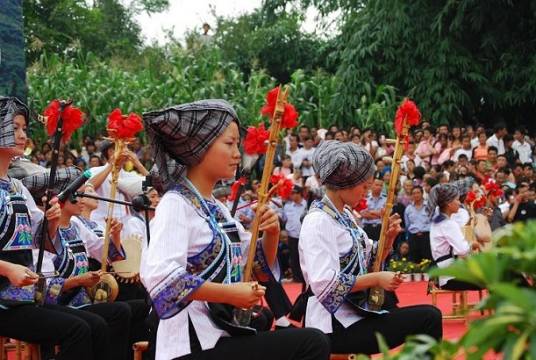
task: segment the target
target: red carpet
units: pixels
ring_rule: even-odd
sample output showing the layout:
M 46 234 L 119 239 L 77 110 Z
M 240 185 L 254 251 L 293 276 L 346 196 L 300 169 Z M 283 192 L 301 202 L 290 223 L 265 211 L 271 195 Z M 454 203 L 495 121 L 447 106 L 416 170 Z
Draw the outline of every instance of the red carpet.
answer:
M 432 297 L 426 294 L 427 288 L 427 282 L 423 281 L 411 282 L 403 283 L 396 292 L 400 302 L 399 307 L 421 304 L 432 304 Z M 452 340 L 460 338 L 467 329 L 465 322 L 462 320 L 448 320 L 443 322 L 444 339 Z M 438 298 L 438 306 L 443 313 L 446 314 L 450 312 L 452 299 L 450 295 L 440 295 Z M 292 302 L 295 300 L 301 290 L 301 286 L 296 283 L 286 283 L 284 286 Z M 478 292 L 469 292 L 469 303 L 478 302 Z M 477 312 L 474 316 L 478 316 Z
M 432 297 L 427 294 L 427 281 L 420 281 L 418 282 L 411 282 L 403 283 L 396 292 L 399 299 L 399 307 L 421 304 L 432 304 Z M 464 334 L 467 329 L 467 325 L 464 320 L 453 320 L 443 320 L 443 333 L 444 339 L 451 340 L 457 340 Z M 450 314 L 452 307 L 452 295 L 438 295 L 438 302 L 437 306 L 441 310 L 443 314 Z M 285 283 L 284 287 L 291 300 L 294 301 L 301 291 L 301 285 L 294 283 Z M 479 300 L 477 291 L 469 291 L 468 303 L 477 303 Z M 487 354 L 484 359 L 488 360 L 501 359 L 502 357 L 492 354 Z M 468 320 L 470 321 L 477 318 L 481 315 L 477 312 L 472 312 Z M 382 356 L 373 356 L 373 359 L 378 359 Z

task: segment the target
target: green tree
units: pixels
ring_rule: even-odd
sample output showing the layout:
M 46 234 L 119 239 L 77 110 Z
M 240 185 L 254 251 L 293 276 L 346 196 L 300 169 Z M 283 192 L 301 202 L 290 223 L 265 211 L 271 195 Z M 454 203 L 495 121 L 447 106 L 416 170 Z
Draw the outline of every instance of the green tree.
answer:
M 68 54 L 78 54 L 80 49 L 84 52 L 91 52 L 101 57 L 108 57 L 113 55 L 131 57 L 139 52 L 141 44 L 140 31 L 139 25 L 134 22 L 133 15 L 141 11 L 154 12 L 164 10 L 168 5 L 168 0 L 134 0 L 129 7 L 124 6 L 119 0 L 94 0 L 90 2 L 83 0 L 24 0 L 24 12 L 25 34 L 27 46 L 27 55 L 29 64 L 38 59 L 42 52 Z
M 9 95 L 18 97 L 22 99 L 26 99 L 26 87 L 25 83 L 26 73 L 23 32 L 22 9 L 22 4 L 20 0 L 5 0 L 2 5 L 2 10 L 0 13 L 0 96 Z
M 364 84 L 391 84 L 400 94 L 412 96 L 422 109 L 424 115 L 435 123 L 477 119 L 492 124 L 500 118 L 512 124 L 519 123 L 534 125 L 532 119 L 536 106 L 536 3 L 530 0 L 510 1 L 495 0 L 485 1 L 476 0 L 435 2 L 423 0 L 408 1 L 398 0 L 389 1 L 373 0 L 302 0 L 302 6 L 316 6 L 325 13 L 340 11 L 342 20 L 341 34 L 337 40 L 340 65 L 337 72 L 339 78 L 338 103 L 343 114 L 351 115 L 358 105 Z M 280 7 L 289 1 L 277 0 L 267 1 L 273 7 Z
M 247 77 L 252 69 L 263 68 L 280 82 L 285 83 L 290 81 L 292 73 L 297 70 L 313 71 L 319 68 L 333 70 L 327 66 L 325 55 L 331 50 L 332 43 L 327 40 L 322 40 L 312 34 L 302 32 L 300 28 L 303 21 L 303 14 L 298 11 L 283 12 L 276 14 L 258 9 L 252 13 L 240 16 L 236 18 L 218 18 L 217 32 L 215 36 L 216 45 L 221 49 L 225 60 L 236 63 Z

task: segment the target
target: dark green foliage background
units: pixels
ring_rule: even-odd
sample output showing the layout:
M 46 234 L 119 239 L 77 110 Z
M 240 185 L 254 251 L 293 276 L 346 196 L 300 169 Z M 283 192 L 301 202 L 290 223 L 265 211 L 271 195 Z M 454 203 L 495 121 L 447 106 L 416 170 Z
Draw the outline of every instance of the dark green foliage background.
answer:
M 0 95 L 16 96 L 25 99 L 26 97 L 26 88 L 25 84 L 26 76 L 26 69 L 24 51 L 24 46 L 22 8 L 22 0 L 0 0 L 0 49 L 1 53 L 0 70 Z

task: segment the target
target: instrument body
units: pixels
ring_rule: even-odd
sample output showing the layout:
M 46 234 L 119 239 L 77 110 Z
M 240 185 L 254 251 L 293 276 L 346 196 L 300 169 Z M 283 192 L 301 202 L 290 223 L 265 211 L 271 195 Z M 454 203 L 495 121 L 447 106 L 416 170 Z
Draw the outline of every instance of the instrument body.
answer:
M 141 261 L 141 255 L 143 244 L 143 239 L 141 235 L 137 234 L 132 234 L 122 240 L 122 245 L 126 256 L 126 260 L 117 261 L 113 263 L 114 274 L 117 281 L 124 283 L 137 283 L 141 280 L 139 276 Z
M 271 175 L 273 171 L 274 163 L 273 165 L 277 145 L 279 140 L 279 133 L 281 129 L 282 119 L 287 101 L 289 89 L 287 85 L 283 90 L 280 86 L 274 112 L 271 121 L 268 143 L 262 177 L 258 190 L 258 201 L 256 214 L 251 227 L 251 231 L 252 235 L 248 252 L 248 256 L 243 275 L 243 281 L 248 282 L 252 280 L 253 274 L 253 266 L 259 233 L 260 221 L 260 211 L 268 202 L 272 192 L 268 191 Z M 234 322 L 242 326 L 246 326 L 250 324 L 252 311 L 251 309 L 236 309 L 233 313 Z
M 45 192 L 46 199 L 44 205 L 44 214 L 50 209 L 51 194 L 55 181 L 58 161 L 60 148 L 61 139 L 63 135 L 63 125 L 64 121 L 63 116 L 64 108 L 72 102 L 61 101 L 60 106 L 59 113 L 56 125 L 54 136 L 51 164 L 47 188 Z M 45 215 L 42 222 L 41 231 L 41 240 L 39 247 L 38 257 L 36 267 L 36 273 L 40 274 L 42 270 L 46 240 L 48 233 L 48 221 Z M 35 296 L 36 303 L 40 305 L 44 305 L 45 297 L 46 282 L 44 277 L 40 276 L 40 277 L 36 285 Z
M 468 207 L 468 210 L 470 217 L 468 222 L 462 229 L 465 238 L 471 246 L 474 243 L 479 243 L 481 251 L 485 251 L 490 249 L 491 245 L 491 238 L 492 234 L 491 227 L 488 220 L 486 216 L 475 211 L 474 206 L 475 202 L 471 202 Z
M 389 225 L 389 220 L 393 207 L 395 199 L 396 186 L 400 175 L 400 163 L 403 153 L 405 143 L 407 141 L 410 126 L 408 122 L 404 121 L 402 128 L 402 132 L 401 136 L 397 136 L 391 168 L 391 176 L 389 180 L 388 190 L 384 215 L 383 213 L 380 235 L 378 242 L 376 257 L 372 267 L 372 272 L 377 272 L 382 271 L 383 258 L 387 250 L 387 232 Z M 380 311 L 384 301 L 384 289 L 379 287 L 370 288 L 368 303 L 370 309 L 376 311 Z
M 119 291 L 119 287 L 117 282 L 113 275 L 107 272 L 108 256 L 110 243 L 111 229 L 111 224 L 115 204 L 113 202 L 109 202 L 104 237 L 104 242 L 102 250 L 101 266 L 101 270 L 104 274 L 96 285 L 87 289 L 90 297 L 97 303 L 112 302 L 117 298 Z M 117 138 L 119 139 L 114 139 L 115 143 L 114 154 L 114 162 L 112 163 L 111 176 L 111 182 L 110 199 L 115 200 L 117 192 L 120 168 L 118 164 L 119 159 L 125 148 L 126 144 L 123 139 Z

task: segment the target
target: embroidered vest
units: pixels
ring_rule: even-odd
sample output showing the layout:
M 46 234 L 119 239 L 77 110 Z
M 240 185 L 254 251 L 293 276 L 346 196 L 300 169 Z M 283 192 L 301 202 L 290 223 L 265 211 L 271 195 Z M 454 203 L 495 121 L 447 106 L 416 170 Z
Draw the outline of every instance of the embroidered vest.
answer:
M 67 279 L 73 276 L 81 275 L 88 272 L 89 262 L 85 246 L 79 234 L 77 227 L 72 222 L 68 228 L 59 228 L 58 233 L 63 251 L 54 258 L 54 267 L 62 278 Z M 59 297 L 58 302 L 63 305 L 68 305 L 74 307 L 81 307 L 92 303 L 84 287 L 80 287 L 63 294 Z
M 33 242 L 30 216 L 26 204 L 26 199 L 17 183 L 12 180 L 8 181 L 0 180 L 0 260 L 24 266 L 33 269 L 33 261 L 32 252 Z M 21 288 L 12 286 L 6 277 L 0 276 L 0 306 L 11 306 L 23 303 L 30 303 L 34 301 L 34 285 Z

